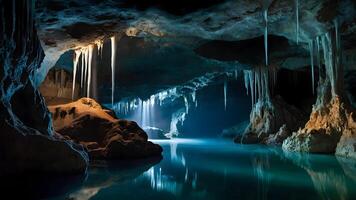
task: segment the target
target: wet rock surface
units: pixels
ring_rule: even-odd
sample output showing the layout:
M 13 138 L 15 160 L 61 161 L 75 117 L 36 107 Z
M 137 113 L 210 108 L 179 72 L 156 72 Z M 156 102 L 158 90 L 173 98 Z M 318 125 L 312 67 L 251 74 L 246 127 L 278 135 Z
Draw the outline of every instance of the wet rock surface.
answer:
M 160 156 L 162 151 L 162 147 L 146 140 L 148 139 L 147 135 L 135 122 L 119 119 L 114 116 L 110 110 L 104 109 L 96 102 L 92 99 L 88 98 L 82 98 L 75 102 L 67 104 L 52 106 L 48 106 L 53 116 L 54 123 L 54 129 L 60 134 L 76 143 L 84 145 L 88 151 L 90 158 L 95 159 L 125 159 L 144 158 L 152 156 Z

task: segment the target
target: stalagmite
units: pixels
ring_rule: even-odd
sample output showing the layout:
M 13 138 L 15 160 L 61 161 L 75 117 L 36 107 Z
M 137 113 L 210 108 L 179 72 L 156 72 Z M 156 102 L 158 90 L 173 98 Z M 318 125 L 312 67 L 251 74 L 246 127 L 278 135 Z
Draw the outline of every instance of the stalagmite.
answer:
M 312 89 L 313 95 L 315 91 L 313 90 L 315 90 L 314 87 L 315 89 L 314 82 L 315 82 L 314 75 L 314 43 L 315 42 L 311 41 L 309 43 L 310 56 L 311 66 L 312 82 Z
M 227 105 L 227 82 L 225 79 L 224 84 L 224 108 L 226 111 Z
M 74 100 L 75 88 L 76 80 L 76 76 L 78 64 L 81 53 L 81 51 L 80 50 L 76 50 L 74 51 L 75 55 L 75 58 L 73 60 L 73 75 L 72 90 L 72 100 Z
M 295 0 L 295 10 L 296 26 L 296 39 L 298 45 L 299 43 L 299 28 L 300 30 L 299 23 L 299 0 Z
M 115 72 L 116 56 L 116 40 L 115 36 L 114 36 L 110 38 L 111 40 L 111 61 L 112 77 L 112 96 L 111 98 L 112 102 L 112 106 L 114 102 L 115 86 Z

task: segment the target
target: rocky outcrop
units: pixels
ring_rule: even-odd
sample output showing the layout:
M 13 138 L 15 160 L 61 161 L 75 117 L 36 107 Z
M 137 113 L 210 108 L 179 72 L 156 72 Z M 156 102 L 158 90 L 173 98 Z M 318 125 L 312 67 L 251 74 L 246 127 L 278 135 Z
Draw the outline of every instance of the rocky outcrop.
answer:
M 246 129 L 244 134 L 239 137 L 238 136 L 233 140 L 238 143 L 248 144 L 259 143 L 264 143 L 271 138 L 278 137 L 285 134 L 283 133 L 277 133 L 282 126 L 284 126 L 290 130 L 294 130 L 303 125 L 304 118 L 303 114 L 298 109 L 293 106 L 287 104 L 280 96 L 277 96 L 269 102 L 263 101 L 258 101 L 254 106 L 251 112 L 250 117 L 250 123 Z
M 338 33 L 337 26 L 335 29 L 328 32 L 323 40 L 323 46 L 325 67 L 321 71 L 324 73 L 319 77 L 318 96 L 317 101 L 314 105 L 310 118 L 303 129 L 301 129 L 296 132 L 283 143 L 283 149 L 291 151 L 296 151 L 316 153 L 335 153 L 339 155 L 350 157 L 355 157 L 356 131 L 355 120 L 352 111 L 352 109 L 344 96 L 344 84 L 343 67 L 340 60 L 341 52 L 339 44 L 340 39 Z
M 86 171 L 88 162 L 87 155 L 81 146 L 72 143 L 56 136 L 53 130 L 51 119 L 43 98 L 33 84 L 36 78 L 33 73 L 38 69 L 43 59 L 44 55 L 39 41 L 37 35 L 33 21 L 33 2 L 30 0 L 22 1 L 1 1 L 0 6 L 0 14 L 1 18 L 0 23 L 1 28 L 0 35 L 0 78 L 1 82 L 0 87 L 0 151 L 1 173 L 19 173 L 32 172 L 58 174 L 73 173 L 82 173 Z
M 265 144 L 270 145 L 277 146 L 281 146 L 284 140 L 290 136 L 291 134 L 290 130 L 288 129 L 286 125 L 283 125 L 276 134 L 269 135 L 269 137 L 265 140 Z
M 355 118 L 352 113 L 349 112 L 345 104 L 340 97 L 333 97 L 333 99 L 324 107 L 314 109 L 308 122 L 303 129 L 301 129 L 295 133 L 283 143 L 283 148 L 287 150 L 316 153 L 335 153 L 338 155 L 356 158 L 356 133 Z
M 85 146 L 89 153 L 91 159 L 124 159 L 143 158 L 153 156 L 160 156 L 162 151 L 162 147 L 146 140 L 148 139 L 147 135 L 135 122 L 119 119 L 116 118 L 115 114 L 111 111 L 103 108 L 96 102 L 92 99 L 88 98 L 82 98 L 75 102 L 67 104 L 52 106 L 48 106 L 52 114 L 54 127 L 57 132 L 67 138 L 77 143 Z
M 348 125 L 348 120 L 349 116 L 344 106 L 346 106 L 341 102 L 339 97 L 334 97 L 327 106 L 314 110 L 312 113 L 309 120 L 303 129 L 300 130 L 293 134 L 293 136 L 289 138 L 284 142 L 283 147 L 289 150 L 306 152 L 319 153 L 334 153 L 336 149 L 338 143 L 340 139 L 344 132 L 349 130 Z

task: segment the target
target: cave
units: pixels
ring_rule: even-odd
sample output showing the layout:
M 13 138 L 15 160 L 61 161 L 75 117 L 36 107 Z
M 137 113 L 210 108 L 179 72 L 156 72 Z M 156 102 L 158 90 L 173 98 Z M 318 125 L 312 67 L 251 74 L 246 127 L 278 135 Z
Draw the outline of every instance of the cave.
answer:
M 238 0 L 194 0 L 149 1 L 139 0 L 0 0 L 0 189 L 2 196 L 17 199 L 70 199 L 77 200 L 100 199 L 332 199 L 354 199 L 356 195 L 356 78 L 356 2 L 352 0 Z

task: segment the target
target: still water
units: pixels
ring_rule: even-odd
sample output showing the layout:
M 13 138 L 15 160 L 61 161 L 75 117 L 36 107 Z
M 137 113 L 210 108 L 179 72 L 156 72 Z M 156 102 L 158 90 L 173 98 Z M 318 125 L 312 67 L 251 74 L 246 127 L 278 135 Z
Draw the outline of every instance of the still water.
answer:
M 176 140 L 154 140 L 164 148 L 163 158 L 130 163 L 94 163 L 90 168 L 87 177 L 79 183 L 74 181 L 62 183 L 67 186 L 61 193 L 53 195 L 49 199 L 123 199 L 127 200 L 146 199 L 153 199 L 157 200 L 166 199 L 202 199 L 206 200 L 213 199 L 314 199 L 356 199 L 356 161 L 333 156 L 292 153 L 283 152 L 280 148 L 273 148 L 260 145 L 238 145 L 226 140 L 174 139 Z

